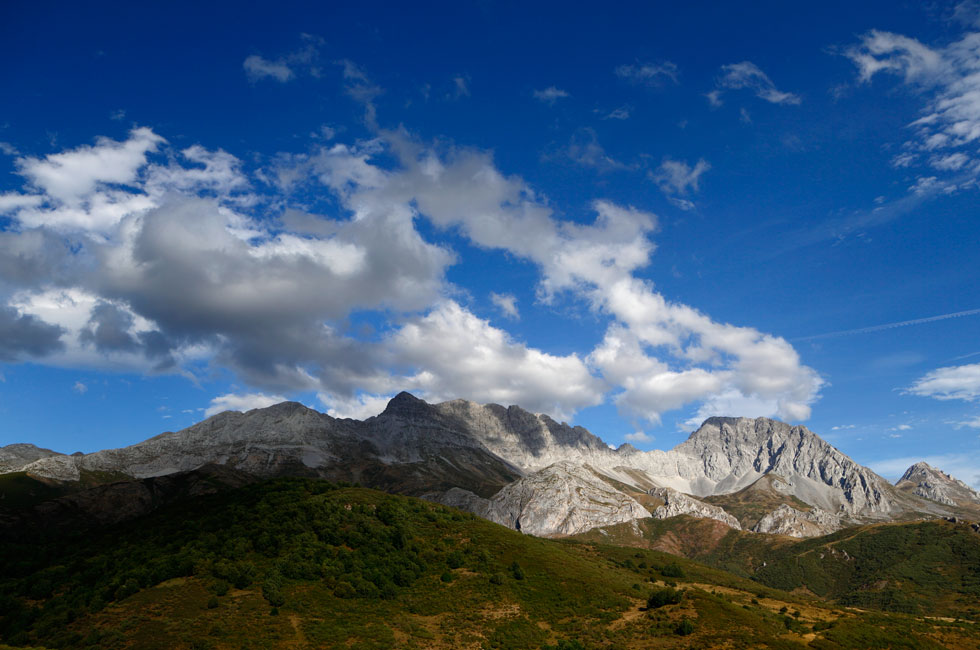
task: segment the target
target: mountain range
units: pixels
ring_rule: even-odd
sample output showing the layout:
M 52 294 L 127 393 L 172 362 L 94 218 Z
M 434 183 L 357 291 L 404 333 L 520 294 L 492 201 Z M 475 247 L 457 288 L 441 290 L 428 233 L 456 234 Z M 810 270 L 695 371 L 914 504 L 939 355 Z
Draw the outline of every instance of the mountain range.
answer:
M 716 520 L 732 528 L 799 537 L 824 535 L 844 527 L 867 523 L 946 517 L 978 517 L 980 495 L 964 483 L 921 462 L 911 466 L 896 486 L 862 466 L 807 429 L 766 418 L 710 418 L 672 451 L 640 451 L 627 444 L 614 449 L 588 431 L 515 406 L 481 405 L 461 399 L 433 405 L 402 392 L 377 416 L 364 420 L 338 419 L 291 401 L 252 411 L 221 413 L 180 431 L 164 433 L 129 447 L 68 455 L 24 443 L 0 447 L 0 479 L 19 479 L 22 491 L 38 495 L 31 509 L 10 515 L 7 488 L 0 503 L 0 522 L 64 520 L 67 512 L 81 513 L 78 518 L 115 518 L 104 510 L 127 511 L 120 503 L 142 503 L 133 511 L 142 513 L 176 489 L 160 478 L 213 467 L 205 484 L 284 476 L 320 477 L 424 498 L 458 507 L 514 529 L 540 536 L 571 536 L 597 527 L 683 515 Z M 80 497 L 82 487 L 99 490 L 100 497 Z

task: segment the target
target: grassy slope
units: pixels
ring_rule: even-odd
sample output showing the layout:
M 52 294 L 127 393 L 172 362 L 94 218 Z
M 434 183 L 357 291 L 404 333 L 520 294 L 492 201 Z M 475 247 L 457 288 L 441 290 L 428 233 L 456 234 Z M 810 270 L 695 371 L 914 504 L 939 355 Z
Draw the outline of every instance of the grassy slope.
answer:
M 726 572 L 652 550 L 532 538 L 451 509 L 414 499 L 310 480 L 290 479 L 257 484 L 161 509 L 143 519 L 92 536 L 0 548 L 0 642 L 20 646 L 127 648 L 411 647 L 538 648 L 565 643 L 566 648 L 722 647 L 823 648 L 854 647 L 972 647 L 973 624 L 927 621 L 903 615 L 844 612 L 808 598 L 771 589 Z M 643 609 L 647 596 L 667 582 L 685 591 L 682 602 L 651 611 Z M 693 635 L 681 636 L 675 632 L 683 618 L 693 622 Z
M 832 535 L 804 540 L 734 531 L 709 520 L 678 517 L 668 520 L 641 520 L 636 527 L 622 525 L 595 530 L 578 537 L 584 541 L 607 540 L 617 544 L 665 550 L 684 555 L 773 587 L 789 591 L 804 590 L 820 598 L 843 605 L 932 616 L 965 617 L 980 621 L 980 537 L 966 526 L 937 521 L 902 524 L 885 524 L 846 529 Z

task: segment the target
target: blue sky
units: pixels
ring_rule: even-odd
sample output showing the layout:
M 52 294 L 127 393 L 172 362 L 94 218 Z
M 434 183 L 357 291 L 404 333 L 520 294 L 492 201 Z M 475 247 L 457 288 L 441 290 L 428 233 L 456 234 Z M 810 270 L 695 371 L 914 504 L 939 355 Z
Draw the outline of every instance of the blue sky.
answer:
M 894 3 L 658 8 L 639 3 L 597 13 L 570 11 L 568 4 L 432 3 L 424 10 L 383 3 L 319 7 L 282 2 L 242 10 L 239 4 L 37 8 L 36 3 L 4 3 L 0 23 L 0 82 L 0 444 L 25 441 L 67 452 L 125 445 L 193 423 L 223 408 L 251 408 L 289 397 L 336 415 L 366 417 L 403 388 L 431 401 L 455 398 L 514 403 L 585 426 L 612 443 L 669 449 L 708 415 L 770 416 L 805 424 L 859 461 L 892 478 L 921 457 L 980 487 L 980 297 L 978 181 L 980 174 L 980 6 L 970 2 L 896 7 Z

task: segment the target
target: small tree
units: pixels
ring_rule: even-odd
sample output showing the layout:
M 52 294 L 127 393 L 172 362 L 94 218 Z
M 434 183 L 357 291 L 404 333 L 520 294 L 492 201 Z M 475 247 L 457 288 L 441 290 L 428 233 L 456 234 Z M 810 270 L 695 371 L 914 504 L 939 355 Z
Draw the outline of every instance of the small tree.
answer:
M 675 629 L 675 633 L 681 636 L 686 636 L 692 634 L 695 629 L 694 625 L 689 619 L 685 618 L 680 621 L 680 622 Z
M 685 577 L 685 574 L 681 566 L 675 562 L 671 562 L 662 568 L 660 572 L 664 577 L 681 578 Z
M 648 597 L 647 606 L 648 609 L 658 609 L 670 604 L 677 604 L 681 602 L 683 596 L 683 592 L 669 587 L 665 587 L 654 592 Z

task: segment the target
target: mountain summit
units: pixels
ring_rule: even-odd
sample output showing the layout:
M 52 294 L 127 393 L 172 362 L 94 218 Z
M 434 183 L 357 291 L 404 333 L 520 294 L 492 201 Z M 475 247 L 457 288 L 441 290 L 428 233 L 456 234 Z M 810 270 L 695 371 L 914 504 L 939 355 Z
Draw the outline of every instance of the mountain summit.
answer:
M 936 468 L 924 462 L 918 462 L 908 468 L 896 485 L 899 489 L 930 500 L 947 505 L 956 506 L 970 505 L 980 503 L 980 493 L 973 489 L 963 482 Z

